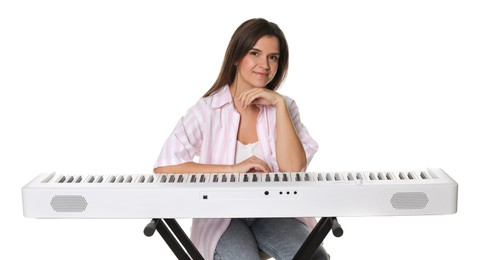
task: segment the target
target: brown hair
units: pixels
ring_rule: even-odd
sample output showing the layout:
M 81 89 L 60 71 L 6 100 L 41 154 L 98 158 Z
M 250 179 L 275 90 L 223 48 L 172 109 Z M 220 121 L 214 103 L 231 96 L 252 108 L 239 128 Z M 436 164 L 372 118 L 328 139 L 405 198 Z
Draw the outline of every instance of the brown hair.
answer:
M 277 89 L 285 78 L 288 68 L 288 61 L 289 57 L 288 44 L 282 31 L 277 24 L 273 23 L 261 18 L 256 18 L 245 21 L 238 27 L 232 36 L 227 48 L 218 78 L 212 86 L 203 97 L 206 97 L 214 93 L 226 85 L 233 83 L 236 75 L 237 67 L 235 64 L 241 60 L 249 51 L 254 46 L 258 40 L 264 36 L 273 36 L 278 38 L 280 51 L 280 56 L 278 62 L 278 69 L 276 74 L 272 80 L 266 86 L 266 88 L 273 90 Z

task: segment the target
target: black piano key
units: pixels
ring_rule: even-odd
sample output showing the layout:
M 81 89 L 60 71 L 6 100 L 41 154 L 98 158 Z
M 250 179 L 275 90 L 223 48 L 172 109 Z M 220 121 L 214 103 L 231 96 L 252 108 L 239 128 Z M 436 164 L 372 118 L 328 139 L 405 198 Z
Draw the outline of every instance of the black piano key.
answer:
M 408 178 L 412 180 L 412 179 L 416 179 L 415 175 L 411 172 L 408 172 Z
M 124 180 L 124 176 L 119 176 L 119 178 L 117 178 L 116 182 L 118 183 L 122 183 Z
M 223 174 L 222 177 L 222 182 L 227 182 L 227 178 L 225 174 Z
M 174 175 L 171 175 L 169 179 L 169 182 L 172 183 L 176 180 L 175 179 Z
M 137 183 L 143 183 L 145 180 L 145 176 L 144 175 L 140 175 L 136 180 Z
M 80 183 L 82 180 L 82 176 L 78 176 L 75 180 L 74 182 L 76 183 Z
M 392 180 L 392 174 L 390 172 L 386 172 L 386 179 L 388 180 Z
M 259 181 L 258 180 L 257 176 L 258 175 L 254 174 L 253 175 L 252 181 L 255 182 Z
M 201 175 L 200 180 L 200 182 L 204 183 L 206 179 L 207 178 L 203 175 Z
M 284 173 L 282 179 L 283 182 L 287 182 L 288 181 L 288 177 L 286 173 Z
M 376 180 L 376 178 L 374 174 L 374 173 L 371 172 L 369 175 L 369 179 L 372 180 Z
M 231 173 L 230 182 L 235 182 L 236 180 L 235 176 L 236 175 L 232 174 Z
M 265 182 L 270 182 L 271 181 L 270 177 L 271 176 L 267 173 L 265 177 Z
M 358 180 L 362 180 L 362 174 L 361 173 L 357 173 L 356 175 L 356 179 Z
M 385 180 L 385 177 L 383 173 L 381 172 L 380 171 L 377 175 L 377 178 L 380 180 Z
M 407 178 L 406 177 L 403 172 L 399 172 L 399 179 L 403 180 Z
M 65 180 L 65 176 L 61 176 L 58 180 L 57 182 L 59 183 L 63 183 Z
M 298 173 L 296 173 L 296 181 L 301 181 L 300 174 Z
M 310 177 L 308 173 L 305 173 L 304 180 L 306 181 L 310 181 Z
M 352 173 L 348 173 L 347 175 L 347 179 L 352 181 L 353 180 L 354 180 L 353 174 Z
M 248 182 L 248 176 L 249 175 L 245 174 L 244 173 L 243 182 Z
M 215 174 L 213 177 L 213 182 L 218 182 L 218 175 Z
M 323 181 L 323 178 L 321 173 L 318 173 L 317 178 L 318 181 Z
M 340 175 L 338 174 L 340 173 L 335 173 L 335 177 L 334 177 L 336 181 L 340 181 L 341 179 Z
M 421 179 L 429 179 L 430 178 L 428 174 L 426 172 L 422 171 L 421 170 L 420 175 Z M 390 173 L 386 173 L 389 175 L 390 175 Z
M 280 180 L 279 175 L 277 172 L 274 176 L 274 180 L 275 182 L 279 182 Z
M 190 181 L 192 183 L 196 182 L 196 175 L 192 175 Z

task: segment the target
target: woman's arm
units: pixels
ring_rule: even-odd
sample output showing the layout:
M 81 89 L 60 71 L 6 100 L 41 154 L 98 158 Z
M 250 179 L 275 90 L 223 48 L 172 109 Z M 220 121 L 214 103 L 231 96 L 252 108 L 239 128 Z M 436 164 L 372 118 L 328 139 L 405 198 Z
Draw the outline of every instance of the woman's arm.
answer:
M 276 148 L 277 162 L 279 167 L 279 171 L 292 171 L 296 172 L 305 169 L 307 165 L 307 159 L 304 148 L 297 134 L 284 98 L 283 96 L 276 92 L 265 88 L 256 88 L 242 92 L 238 98 L 241 101 L 243 109 L 252 104 L 271 105 L 276 107 L 276 127 L 277 131 L 276 144 Z
M 155 167 L 154 173 L 226 173 L 231 172 L 242 173 L 252 171 L 257 168 L 264 172 L 269 172 L 270 169 L 267 163 L 260 159 L 254 156 L 253 156 L 238 164 L 232 165 L 223 165 L 203 164 L 192 162 L 188 162 L 176 165 Z
M 283 98 L 276 104 L 276 127 L 277 131 L 276 140 L 276 147 L 277 161 L 280 171 L 289 172 L 299 172 L 307 166 L 307 161 L 305 151 L 295 129 L 284 99 Z
M 193 162 L 188 162 L 177 165 L 163 166 L 157 167 L 154 169 L 154 173 L 208 173 L 221 172 L 219 173 L 230 172 L 231 165 L 215 165 L 201 164 Z

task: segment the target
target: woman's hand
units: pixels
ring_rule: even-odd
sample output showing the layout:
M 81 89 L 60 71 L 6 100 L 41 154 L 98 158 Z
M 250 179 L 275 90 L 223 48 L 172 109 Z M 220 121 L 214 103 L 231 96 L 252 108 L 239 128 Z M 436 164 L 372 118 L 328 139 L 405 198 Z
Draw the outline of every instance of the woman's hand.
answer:
M 277 104 L 284 103 L 284 99 L 282 95 L 272 90 L 264 88 L 253 88 L 248 90 L 241 93 L 238 97 L 238 99 L 241 103 L 242 108 L 244 109 L 253 104 L 257 105 L 269 105 L 276 106 Z
M 232 168 L 232 172 L 238 173 L 255 172 L 270 172 L 271 170 L 267 163 L 264 161 L 255 156 L 251 156 L 251 157 L 237 164 L 231 166 Z

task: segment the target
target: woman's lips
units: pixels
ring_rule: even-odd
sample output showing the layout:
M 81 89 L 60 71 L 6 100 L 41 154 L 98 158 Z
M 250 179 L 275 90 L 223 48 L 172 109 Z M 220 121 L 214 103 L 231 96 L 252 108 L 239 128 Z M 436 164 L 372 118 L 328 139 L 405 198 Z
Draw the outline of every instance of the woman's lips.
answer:
M 268 75 L 268 73 L 262 72 L 254 72 L 255 75 L 259 77 L 267 77 Z

